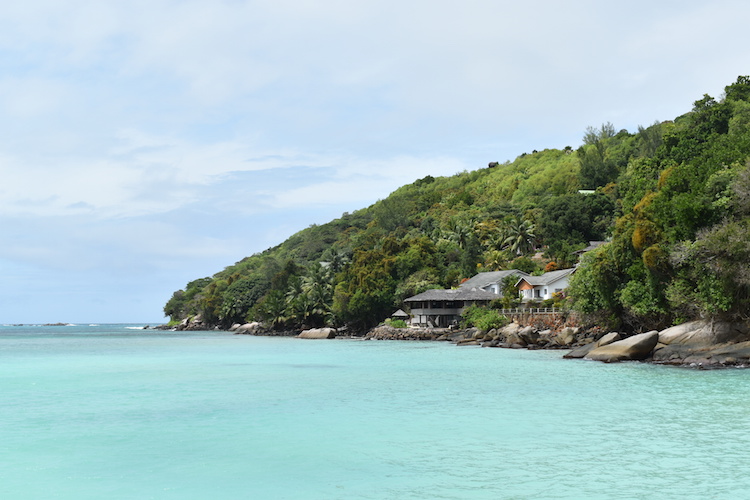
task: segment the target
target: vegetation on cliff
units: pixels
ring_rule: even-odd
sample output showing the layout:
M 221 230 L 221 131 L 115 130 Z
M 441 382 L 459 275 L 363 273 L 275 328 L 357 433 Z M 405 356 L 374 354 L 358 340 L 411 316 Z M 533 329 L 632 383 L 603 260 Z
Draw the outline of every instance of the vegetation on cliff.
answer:
M 276 247 L 244 259 L 207 278 L 195 280 L 174 294 L 163 309 L 174 321 L 199 314 L 209 324 L 224 325 L 256 319 L 281 328 L 346 324 L 358 329 L 375 325 L 401 306 L 402 299 L 431 288 L 452 287 L 479 271 L 517 268 L 530 272 L 541 271 L 544 265 L 561 268 L 576 264 L 574 253 L 592 240 L 611 240 L 587 255 L 572 282 L 568 303 L 580 311 L 625 328 L 659 327 L 706 315 L 738 316 L 748 309 L 750 240 L 750 77 L 739 77 L 718 100 L 706 95 L 695 103 L 692 110 L 670 122 L 656 123 L 632 133 L 607 124 L 586 130 L 581 147 L 535 151 L 508 162 L 443 178 L 424 177 L 370 206 L 322 225 L 314 225 L 294 235 Z M 544 260 L 530 258 L 542 251 Z

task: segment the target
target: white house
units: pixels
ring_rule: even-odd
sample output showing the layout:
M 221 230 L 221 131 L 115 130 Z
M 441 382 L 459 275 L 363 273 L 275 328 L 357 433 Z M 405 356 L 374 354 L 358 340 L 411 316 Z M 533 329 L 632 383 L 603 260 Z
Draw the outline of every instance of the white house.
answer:
M 521 294 L 522 302 L 539 301 L 550 299 L 554 293 L 559 293 L 566 289 L 569 285 L 569 278 L 575 272 L 576 268 L 569 268 L 556 271 L 547 272 L 540 276 L 525 276 L 520 278 L 516 285 Z

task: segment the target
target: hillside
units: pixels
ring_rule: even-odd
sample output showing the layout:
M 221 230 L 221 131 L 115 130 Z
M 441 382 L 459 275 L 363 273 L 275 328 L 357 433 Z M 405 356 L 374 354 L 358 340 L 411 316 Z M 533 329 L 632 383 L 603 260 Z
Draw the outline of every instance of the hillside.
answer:
M 363 329 L 377 324 L 401 306 L 402 299 L 431 288 L 452 287 L 479 271 L 515 268 L 532 272 L 575 264 L 573 253 L 594 239 L 611 242 L 586 255 L 564 304 L 612 326 L 635 330 L 708 315 L 737 316 L 747 310 L 750 282 L 749 258 L 750 200 L 750 77 L 739 77 L 718 100 L 704 94 L 685 115 L 632 132 L 617 130 L 609 123 L 586 131 L 581 147 L 535 151 L 508 162 L 448 177 L 427 177 L 402 187 L 373 205 L 322 225 L 311 226 L 272 248 L 239 261 L 210 277 L 195 280 L 174 294 L 163 309 L 175 322 L 199 314 L 207 324 L 224 326 L 258 319 L 279 328 L 332 325 Z

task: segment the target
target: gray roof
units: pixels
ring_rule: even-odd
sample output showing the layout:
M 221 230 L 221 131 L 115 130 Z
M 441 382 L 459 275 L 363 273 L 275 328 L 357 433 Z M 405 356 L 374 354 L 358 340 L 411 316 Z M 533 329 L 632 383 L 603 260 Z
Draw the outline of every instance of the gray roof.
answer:
M 480 289 L 495 283 L 499 283 L 508 276 L 513 275 L 520 277 L 528 276 L 528 274 L 519 270 L 513 269 L 511 270 L 496 271 L 486 272 L 482 272 L 474 276 L 460 285 L 460 288 L 465 289 L 470 289 L 475 288 Z
M 399 309 L 390 316 L 393 317 L 407 317 L 407 319 L 410 315 L 405 312 L 401 309 Z
M 571 253 L 581 255 L 589 251 L 593 250 L 606 243 L 606 241 L 589 241 L 589 245 L 582 249 Z
M 549 285 L 573 273 L 577 268 L 569 268 L 560 270 L 548 272 L 540 276 L 532 276 L 520 277 L 519 282 L 522 280 L 533 286 Z
M 498 298 L 497 294 L 479 289 L 471 289 L 459 288 L 457 289 L 437 289 L 429 290 L 404 300 L 404 302 L 426 301 L 435 300 L 453 301 L 457 300 L 464 301 L 490 301 Z

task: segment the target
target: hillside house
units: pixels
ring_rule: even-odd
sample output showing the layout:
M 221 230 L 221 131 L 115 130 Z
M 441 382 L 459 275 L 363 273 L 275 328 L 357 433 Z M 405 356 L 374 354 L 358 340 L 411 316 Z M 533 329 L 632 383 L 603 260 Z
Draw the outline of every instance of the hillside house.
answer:
M 507 276 L 528 277 L 527 273 L 517 270 L 504 270 L 506 271 L 483 272 L 476 275 L 463 283 L 456 289 L 444 289 L 430 290 L 404 300 L 411 312 L 411 325 L 418 326 L 447 327 L 460 321 L 464 309 L 472 305 L 488 305 L 491 301 L 502 297 L 502 282 Z
M 553 293 L 559 293 L 566 289 L 569 285 L 569 278 L 575 272 L 576 268 L 570 268 L 545 273 L 539 276 L 527 276 L 521 277 L 516 285 L 521 295 L 522 302 L 540 301 L 552 298 Z
M 469 279 L 460 285 L 459 288 L 483 290 L 492 292 L 502 297 L 502 283 L 505 278 L 509 276 L 514 276 L 518 277 L 529 276 L 528 274 L 519 270 L 514 269 L 509 270 L 486 272 L 482 272 Z
M 582 249 L 571 253 L 577 256 L 579 260 L 583 255 L 588 252 L 597 248 L 606 243 L 605 241 L 589 241 L 589 245 Z
M 466 308 L 472 305 L 487 305 L 493 300 L 498 299 L 498 294 L 483 290 L 463 288 L 456 289 L 441 289 L 429 290 L 404 300 L 405 304 L 411 309 L 411 324 L 415 326 L 440 327 L 448 327 L 461 321 L 461 315 Z

